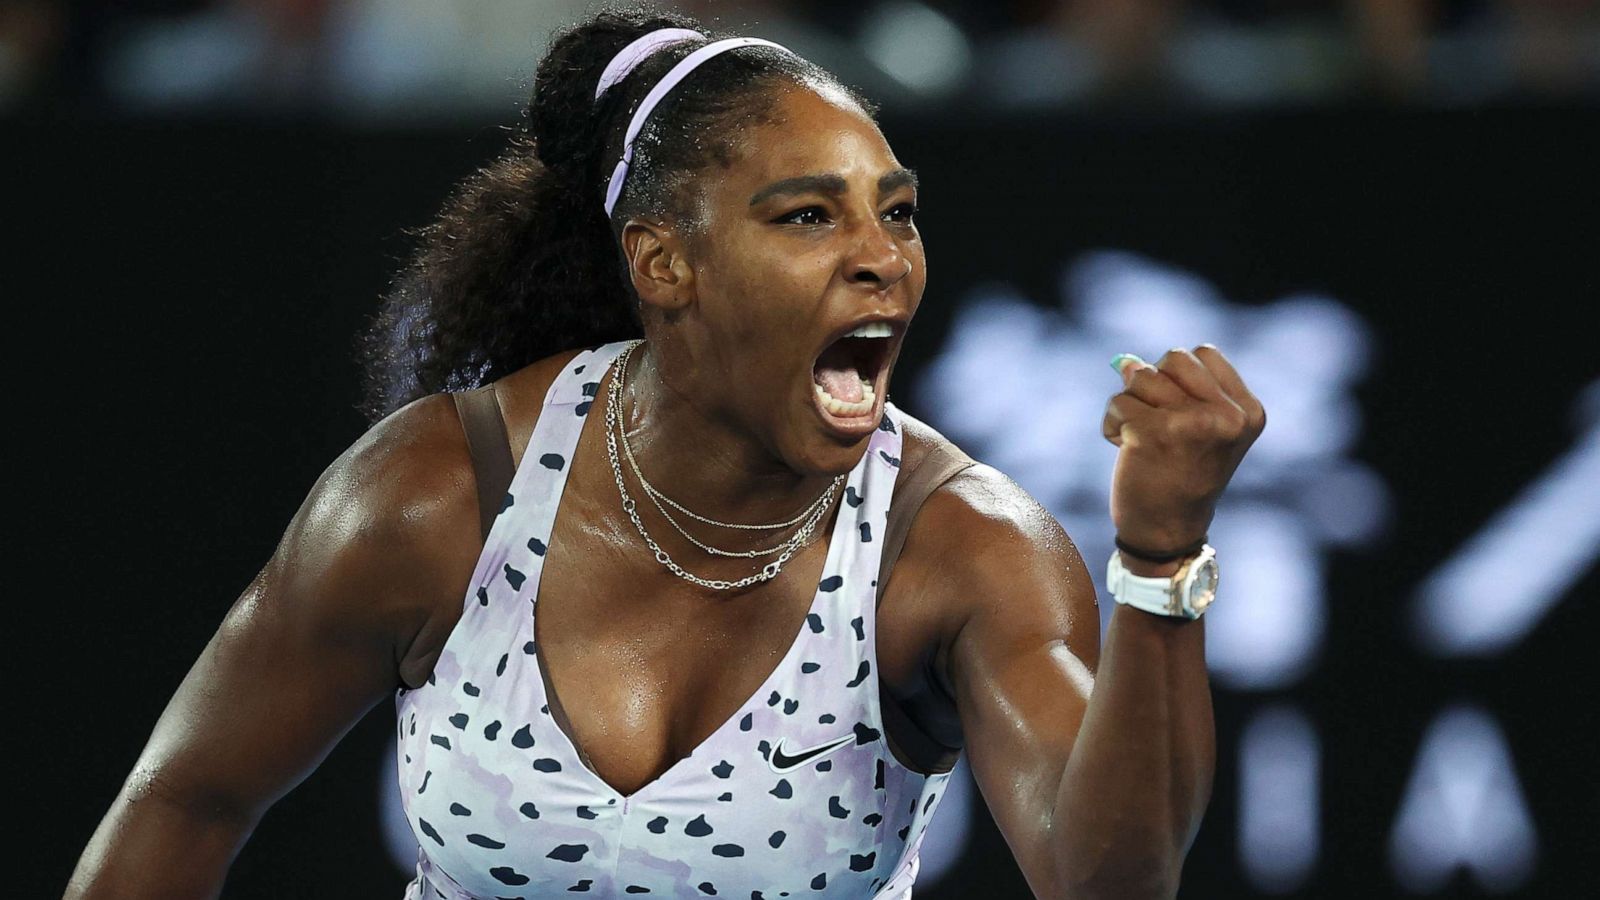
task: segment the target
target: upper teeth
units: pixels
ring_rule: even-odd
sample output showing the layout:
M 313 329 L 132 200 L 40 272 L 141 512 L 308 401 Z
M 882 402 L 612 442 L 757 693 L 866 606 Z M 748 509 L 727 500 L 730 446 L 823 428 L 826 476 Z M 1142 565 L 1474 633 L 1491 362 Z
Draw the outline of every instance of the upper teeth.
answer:
M 881 322 L 868 322 L 848 333 L 845 337 L 886 338 L 891 336 L 892 330 L 888 323 Z

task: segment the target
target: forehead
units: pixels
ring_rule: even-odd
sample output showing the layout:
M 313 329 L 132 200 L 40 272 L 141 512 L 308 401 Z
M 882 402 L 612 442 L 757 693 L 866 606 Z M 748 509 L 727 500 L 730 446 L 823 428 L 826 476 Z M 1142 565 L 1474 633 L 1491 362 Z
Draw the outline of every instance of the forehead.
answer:
M 732 164 L 714 178 L 710 193 L 716 196 L 741 195 L 745 203 L 753 191 L 772 182 L 801 175 L 834 174 L 844 177 L 854 191 L 857 179 L 875 182 L 880 175 L 900 166 L 880 131 L 848 96 L 827 87 L 810 88 L 797 86 L 785 89 L 778 98 L 770 121 L 750 125 L 733 143 Z

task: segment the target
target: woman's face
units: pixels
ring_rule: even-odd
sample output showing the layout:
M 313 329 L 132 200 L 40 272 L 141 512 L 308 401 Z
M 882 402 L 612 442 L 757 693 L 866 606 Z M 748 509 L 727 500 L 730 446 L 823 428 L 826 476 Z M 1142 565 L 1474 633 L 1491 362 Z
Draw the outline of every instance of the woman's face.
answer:
M 926 276 L 924 250 L 912 216 L 916 201 L 915 176 L 900 165 L 878 128 L 847 97 L 796 87 L 781 93 L 772 123 L 749 126 L 735 142 L 731 166 L 713 166 L 702 176 L 702 229 L 687 245 L 689 303 L 665 325 L 671 344 L 691 361 L 692 372 L 662 373 L 710 418 L 753 431 L 787 467 L 806 474 L 839 473 L 854 467 L 881 418 L 889 377 L 907 326 L 923 294 Z

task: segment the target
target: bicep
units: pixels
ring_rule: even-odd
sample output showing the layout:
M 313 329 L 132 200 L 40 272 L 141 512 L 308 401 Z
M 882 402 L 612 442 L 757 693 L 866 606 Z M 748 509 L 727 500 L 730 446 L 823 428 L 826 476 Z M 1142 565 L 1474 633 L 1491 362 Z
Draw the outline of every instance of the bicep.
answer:
M 305 775 L 393 679 L 379 639 L 330 626 L 326 604 L 338 602 L 331 595 L 294 597 L 293 578 L 284 578 L 279 554 L 239 598 L 168 704 L 137 763 L 80 858 L 67 891 L 69 897 L 129 896 L 214 897 L 233 857 L 266 808 Z
M 295 516 L 270 561 L 242 593 L 173 695 L 133 770 L 79 860 L 67 896 L 215 897 L 234 853 L 267 807 L 302 780 L 372 705 L 401 685 L 400 667 L 426 657 L 428 640 L 442 641 L 458 615 L 477 546 L 476 503 L 464 441 L 449 399 L 439 394 L 410 405 L 373 429 L 325 472 Z
M 297 586 L 275 560 L 243 592 L 169 701 L 129 780 L 130 788 L 152 790 L 196 813 L 250 822 L 309 773 L 346 731 L 397 682 L 392 645 L 378 629 L 345 631 L 314 607 L 334 598 L 296 598 L 287 594 Z

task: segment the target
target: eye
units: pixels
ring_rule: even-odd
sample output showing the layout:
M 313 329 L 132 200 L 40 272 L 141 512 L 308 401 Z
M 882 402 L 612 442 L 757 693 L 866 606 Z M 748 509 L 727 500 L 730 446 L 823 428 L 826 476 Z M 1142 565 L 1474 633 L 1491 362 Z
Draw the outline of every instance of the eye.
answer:
M 789 213 L 774 220 L 774 222 L 804 225 L 811 225 L 822 224 L 826 217 L 826 212 L 819 206 L 810 206 Z
M 917 206 L 912 203 L 902 203 L 892 208 L 891 210 L 884 214 L 885 218 L 890 218 L 894 221 L 901 223 L 910 223 L 918 210 Z

